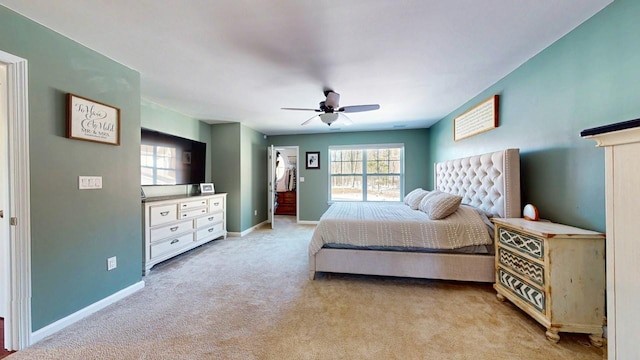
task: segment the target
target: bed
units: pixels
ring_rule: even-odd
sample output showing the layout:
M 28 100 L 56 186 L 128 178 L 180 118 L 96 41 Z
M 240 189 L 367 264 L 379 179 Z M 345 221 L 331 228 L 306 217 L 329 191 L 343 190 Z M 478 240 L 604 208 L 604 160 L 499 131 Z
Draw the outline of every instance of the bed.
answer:
M 492 245 L 487 245 L 476 230 L 461 230 L 455 225 L 443 225 L 448 218 L 441 220 L 419 219 L 423 215 L 420 210 L 412 210 L 406 205 L 398 203 L 378 203 L 373 205 L 364 203 L 334 203 L 321 218 L 315 230 L 309 246 L 309 264 L 310 278 L 315 279 L 316 272 L 345 273 L 482 282 L 495 282 L 495 262 Z M 486 224 L 489 217 L 521 217 L 520 194 L 520 162 L 518 149 L 507 149 L 490 153 L 436 163 L 434 167 L 434 190 L 460 196 L 462 205 L 449 217 L 470 218 L 469 211 L 477 211 Z M 444 245 L 434 243 L 428 232 L 445 233 L 448 238 Z M 400 218 L 407 219 L 404 223 L 390 224 Z M 387 241 L 391 238 L 396 238 L 393 244 Z

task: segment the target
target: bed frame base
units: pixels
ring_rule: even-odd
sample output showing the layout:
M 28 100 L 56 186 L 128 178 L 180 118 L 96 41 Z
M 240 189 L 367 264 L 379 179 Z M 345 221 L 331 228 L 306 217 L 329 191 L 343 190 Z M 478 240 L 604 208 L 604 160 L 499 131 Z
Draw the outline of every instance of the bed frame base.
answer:
M 459 254 L 408 252 L 345 249 L 333 249 L 323 248 L 314 256 L 309 257 L 310 280 L 314 280 L 316 272 L 328 272 L 388 276 L 436 279 L 495 283 L 495 255 Z

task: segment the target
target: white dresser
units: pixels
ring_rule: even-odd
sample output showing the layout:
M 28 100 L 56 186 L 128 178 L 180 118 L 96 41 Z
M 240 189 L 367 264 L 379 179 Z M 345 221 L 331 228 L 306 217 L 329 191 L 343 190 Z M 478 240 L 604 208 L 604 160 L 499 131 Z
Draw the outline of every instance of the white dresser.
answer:
M 166 260 L 214 239 L 227 236 L 226 225 L 226 193 L 195 196 L 187 197 L 170 197 L 148 198 L 143 202 L 144 238 L 145 244 L 144 251 L 145 255 L 143 271 L 144 276 L 156 264 Z
M 603 234 L 555 223 L 539 221 L 531 221 L 520 218 L 494 218 L 495 228 L 496 260 L 496 282 L 494 286 L 499 300 L 503 301 L 507 299 L 534 318 L 547 329 L 546 337 L 554 343 L 560 340 L 559 332 L 589 333 L 592 344 L 602 346 L 603 325 L 605 305 L 605 243 Z
M 596 141 L 598 146 L 605 147 L 605 158 L 607 258 L 607 325 L 608 359 L 639 359 L 640 319 L 640 312 L 637 307 L 640 296 L 640 240 L 638 236 L 640 216 L 640 119 L 637 119 L 586 130 L 581 135 Z

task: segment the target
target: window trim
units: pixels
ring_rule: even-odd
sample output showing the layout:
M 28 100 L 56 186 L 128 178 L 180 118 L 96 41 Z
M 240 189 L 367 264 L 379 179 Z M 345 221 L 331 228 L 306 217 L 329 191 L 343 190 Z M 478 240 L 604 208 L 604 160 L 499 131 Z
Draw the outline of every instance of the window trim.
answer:
M 328 204 L 332 204 L 336 202 L 348 202 L 348 200 L 332 200 L 332 185 L 331 150 L 363 150 L 362 163 L 362 181 L 363 199 L 357 202 L 388 202 L 384 201 L 367 200 L 367 193 L 366 189 L 367 185 L 367 176 L 400 176 L 400 196 L 397 202 L 401 202 L 404 196 L 405 182 L 405 147 L 404 143 L 384 143 L 382 144 L 365 144 L 343 145 L 332 145 L 328 146 L 327 166 L 328 186 L 327 195 L 328 193 Z M 379 173 L 367 174 L 367 150 L 372 150 L 391 149 L 400 148 L 400 173 L 381 174 Z

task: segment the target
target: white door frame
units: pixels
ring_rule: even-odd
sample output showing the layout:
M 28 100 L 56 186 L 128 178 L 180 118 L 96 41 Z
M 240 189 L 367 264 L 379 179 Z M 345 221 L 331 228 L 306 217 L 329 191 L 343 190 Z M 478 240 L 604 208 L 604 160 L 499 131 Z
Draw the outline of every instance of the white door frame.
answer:
M 274 195 L 275 197 L 274 189 L 275 185 L 273 181 L 275 172 L 274 166 L 275 160 L 275 155 L 274 146 L 272 145 L 267 148 L 268 156 L 267 155 L 268 166 L 268 179 L 267 184 L 268 188 L 267 192 L 268 200 L 267 204 L 268 208 L 268 221 L 272 229 L 274 228 L 275 202 Z
M 9 171 L 9 207 L 4 216 L 11 220 L 9 254 L 10 264 L 7 296 L 9 303 L 7 307 L 7 316 L 5 320 L 5 347 L 9 350 L 20 350 L 30 345 L 31 341 L 31 263 L 30 186 L 29 138 L 28 93 L 28 83 L 27 60 L 4 52 L 0 50 L 0 62 L 7 64 L 7 78 L 8 82 L 7 97 L 7 123 Z

